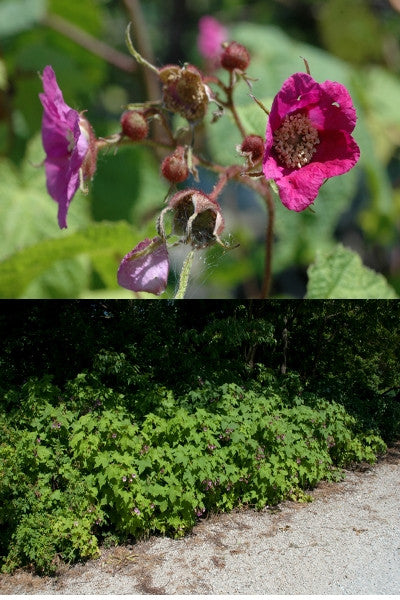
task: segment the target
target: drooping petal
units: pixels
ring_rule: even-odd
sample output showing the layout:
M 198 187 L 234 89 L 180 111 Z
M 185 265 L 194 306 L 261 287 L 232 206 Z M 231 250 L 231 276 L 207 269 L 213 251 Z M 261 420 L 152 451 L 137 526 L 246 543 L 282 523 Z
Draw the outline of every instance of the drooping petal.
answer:
M 151 240 L 147 238 L 141 242 L 129 253 L 123 258 L 120 264 L 117 277 L 119 285 L 130 290 L 137 292 L 143 291 L 158 295 L 165 291 L 167 283 L 169 268 L 169 264 L 167 248 L 165 242 L 157 236 Z
M 72 199 L 79 187 L 79 170 L 72 171 L 69 162 L 63 157 L 57 159 L 55 158 L 51 160 L 47 159 L 45 162 L 45 168 L 47 184 L 47 188 L 50 196 L 58 202 L 58 223 L 60 228 L 66 228 L 67 224 L 66 219 L 70 203 Z
M 46 156 L 45 162 L 47 189 L 50 195 L 59 204 L 58 221 L 60 228 L 67 228 L 66 217 L 70 203 L 79 186 L 79 172 L 89 148 L 89 141 L 80 128 L 80 116 L 78 112 L 68 106 L 64 101 L 62 93 L 57 83 L 55 74 L 51 66 L 46 66 L 43 72 L 42 79 L 44 91 L 39 97 L 44 109 L 42 124 L 42 141 Z

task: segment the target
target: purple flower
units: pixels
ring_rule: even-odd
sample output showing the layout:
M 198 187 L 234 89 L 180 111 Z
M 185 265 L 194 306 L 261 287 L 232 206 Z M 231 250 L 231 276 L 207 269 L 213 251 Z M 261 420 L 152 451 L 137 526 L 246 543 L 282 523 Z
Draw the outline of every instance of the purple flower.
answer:
M 80 184 L 80 172 L 83 167 L 82 178 L 91 177 L 95 171 L 96 154 L 94 140 L 94 135 L 88 122 L 77 111 L 72 109 L 65 103 L 54 72 L 51 66 L 46 66 L 43 72 L 42 78 L 44 93 L 38 94 L 44 109 L 42 124 L 42 136 L 43 146 L 46 153 L 45 166 L 48 193 L 58 204 L 58 221 L 60 228 L 67 228 L 66 218 L 70 203 Z
M 123 258 L 120 264 L 117 277 L 119 285 L 123 287 L 136 292 L 143 291 L 158 295 L 165 291 L 167 283 L 169 267 L 167 248 L 165 242 L 157 236 L 151 240 L 147 238 L 141 242 L 129 253 Z
M 360 156 L 360 149 L 351 135 L 356 123 L 356 112 L 349 93 L 342 84 L 330 81 L 318 83 L 307 73 L 296 73 L 287 79 L 273 101 L 267 127 L 265 152 L 263 160 L 263 171 L 266 178 L 274 180 L 278 188 L 281 201 L 289 210 L 302 211 L 314 202 L 321 186 L 326 179 L 346 173 L 356 164 Z
M 138 515 L 142 514 L 141 513 L 140 511 L 136 506 L 133 510 L 133 512 L 137 514 Z
M 227 30 L 218 20 L 211 16 L 206 15 L 201 18 L 198 23 L 199 33 L 197 42 L 199 51 L 204 58 L 213 61 L 217 61 L 222 51 L 221 44 L 227 40 Z

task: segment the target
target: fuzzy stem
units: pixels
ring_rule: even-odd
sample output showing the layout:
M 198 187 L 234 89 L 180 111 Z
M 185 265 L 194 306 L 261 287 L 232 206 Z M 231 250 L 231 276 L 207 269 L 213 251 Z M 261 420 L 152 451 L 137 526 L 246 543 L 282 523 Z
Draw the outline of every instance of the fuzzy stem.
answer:
M 191 269 L 193 263 L 194 255 L 194 248 L 188 254 L 183 264 L 182 269 L 180 276 L 179 286 L 174 299 L 183 299 L 187 288 Z
M 235 178 L 237 176 L 242 172 L 243 168 L 241 165 L 232 165 L 232 166 L 225 168 L 221 174 L 211 193 L 209 195 L 209 199 L 216 201 L 216 200 L 227 183 L 229 179 Z
M 141 8 L 139 0 L 123 0 L 124 4 L 132 22 L 127 28 L 126 39 L 128 47 L 132 54 L 140 64 L 145 66 L 150 70 L 144 69 L 143 73 L 148 97 L 151 101 L 159 97 L 159 92 L 158 69 L 152 64 L 153 60 L 153 55 L 152 48 L 145 20 Z M 136 51 L 132 44 L 129 33 L 132 25 L 135 38 L 138 46 L 139 52 Z M 154 77 L 155 74 L 158 78 Z
M 130 30 L 132 23 L 129 23 L 126 30 L 126 43 L 128 47 L 130 53 L 135 59 L 138 63 L 147 68 L 158 76 L 158 69 L 147 60 L 137 51 L 133 45 L 130 34 Z M 152 94 L 148 93 L 150 100 L 154 98 L 151 97 Z M 148 83 L 147 79 L 145 83 Z
M 229 86 L 226 90 L 227 96 L 227 101 L 226 105 L 231 112 L 235 122 L 244 140 L 247 135 L 242 123 L 238 114 L 233 100 L 234 78 L 233 72 L 230 72 Z
M 273 246 L 274 236 L 275 214 L 275 209 L 271 187 L 267 180 L 263 179 L 256 180 L 249 176 L 243 177 L 239 175 L 235 179 L 248 186 L 260 195 L 264 200 L 267 208 L 268 220 L 266 229 L 265 246 L 265 262 L 263 280 L 260 294 L 260 298 L 263 299 L 268 298 L 270 292 L 272 273 L 272 266 Z

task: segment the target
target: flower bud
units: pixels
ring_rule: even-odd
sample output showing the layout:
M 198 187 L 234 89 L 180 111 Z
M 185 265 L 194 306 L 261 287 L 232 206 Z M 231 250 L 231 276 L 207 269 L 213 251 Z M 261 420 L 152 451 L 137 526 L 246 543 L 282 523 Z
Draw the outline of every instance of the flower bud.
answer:
M 238 152 L 243 156 L 246 157 L 250 165 L 251 166 L 255 165 L 262 159 L 264 152 L 264 140 L 260 136 L 256 135 L 248 135 L 243 141 L 241 145 L 237 147 Z
M 127 289 L 137 292 L 145 291 L 159 296 L 165 289 L 167 285 L 169 266 L 168 254 L 166 245 L 163 239 L 156 236 L 151 240 L 147 238 L 135 246 L 132 251 L 125 255 L 120 264 L 118 271 L 117 277 L 119 285 Z M 111 436 L 116 438 L 116 433 Z
M 164 215 L 171 210 L 173 216 L 172 233 L 178 235 L 184 236 L 183 242 L 190 243 L 196 248 L 204 248 L 211 245 L 216 242 L 221 243 L 219 237 L 224 228 L 224 220 L 222 216 L 219 204 L 200 191 L 193 189 L 189 189 L 177 193 L 170 200 L 167 207 L 161 213 L 158 226 L 161 237 L 165 237 L 164 226 Z
M 221 56 L 221 66 L 227 70 L 232 71 L 235 69 L 242 71 L 246 70 L 250 62 L 250 55 L 247 49 L 242 45 L 236 42 L 232 42 L 227 46 L 226 46 Z
M 122 115 L 121 119 L 121 123 L 123 134 L 131 139 L 135 141 L 139 141 L 146 138 L 148 134 L 149 128 L 143 112 L 139 111 L 127 111 Z
M 189 175 L 189 171 L 185 154 L 185 148 L 181 146 L 178 146 L 173 153 L 167 156 L 163 161 L 161 166 L 161 170 L 163 175 L 166 179 L 172 183 L 179 183 L 185 181 Z
M 196 121 L 201 119 L 205 116 L 209 101 L 210 91 L 203 81 L 201 73 L 192 65 L 187 65 L 182 68 L 176 65 L 168 65 L 159 70 L 159 76 L 163 86 L 162 94 L 165 107 L 171 112 L 178 113 L 189 121 Z

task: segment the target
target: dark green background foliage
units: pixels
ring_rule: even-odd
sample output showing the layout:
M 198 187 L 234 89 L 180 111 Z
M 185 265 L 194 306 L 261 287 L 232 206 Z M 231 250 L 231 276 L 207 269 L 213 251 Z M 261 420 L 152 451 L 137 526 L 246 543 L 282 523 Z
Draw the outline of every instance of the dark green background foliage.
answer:
M 313 77 L 320 81 L 338 80 L 349 88 L 359 115 L 355 135 L 361 150 L 361 162 L 351 172 L 324 185 L 315 204 L 315 214 L 308 211 L 299 214 L 288 211 L 277 201 L 273 296 L 335 298 L 394 297 L 400 293 L 400 276 L 396 250 L 400 213 L 399 191 L 400 73 L 400 16 L 387 1 L 365 0 L 270 0 L 216 0 L 147 0 L 141 3 L 148 40 L 156 66 L 188 61 L 205 68 L 196 46 L 199 17 L 212 14 L 228 27 L 230 37 L 246 45 L 252 54 L 249 75 L 254 78 L 253 91 L 268 107 L 287 76 L 304 69 L 300 56 L 308 59 Z M 33 168 L 45 158 L 39 137 L 42 111 L 38 96 L 42 86 L 38 75 L 47 63 L 53 65 L 66 102 L 75 109 L 85 111 L 99 137 L 118 132 L 122 106 L 149 98 L 141 70 L 127 71 L 84 47 L 76 38 L 76 28 L 128 56 L 124 41 L 124 30 L 131 17 L 124 0 L 0 0 L 0 297 L 7 298 L 130 298 L 129 292 L 118 287 L 116 273 L 120 259 L 142 239 L 155 234 L 155 217 L 162 208 L 167 188 L 159 176 L 159 158 L 147 148 L 136 146 L 102 154 L 89 196 L 77 193 L 68 214 L 68 230 L 60 232 L 56 222 L 56 204 L 46 195 L 44 169 Z M 263 205 L 248 189 L 236 184 L 228 186 L 220 199 L 228 227 L 225 236 L 241 246 L 230 253 L 218 247 L 202 252 L 196 266 L 198 278 L 188 297 L 219 298 L 256 297 L 262 280 L 266 215 Z M 317 283 L 325 282 L 331 269 L 307 272 L 308 266 L 322 260 L 317 253 L 334 257 L 338 241 L 357 252 L 363 263 L 387 278 L 390 288 L 378 281 L 376 288 L 356 281 L 362 274 L 357 266 L 347 288 L 343 281 L 332 290 Z M 239 162 L 235 147 L 241 140 L 228 116 L 211 126 L 211 113 L 196 138 L 205 142 L 202 153 L 225 165 Z M 239 112 L 249 132 L 265 136 L 266 116 L 251 99 L 245 84 L 234 93 Z M 216 178 L 200 168 L 200 187 L 209 192 Z M 172 268 L 167 297 L 173 296 L 177 275 Z M 342 275 L 343 265 L 332 270 Z
M 11 571 L 20 566 L 30 566 L 40 573 L 54 573 L 61 561 L 72 562 L 98 556 L 99 546 L 154 534 L 183 535 L 201 518 L 209 513 L 243 507 L 264 508 L 287 498 L 308 500 L 307 490 L 322 479 L 339 480 L 344 466 L 364 460 L 374 462 L 387 444 L 400 436 L 399 372 L 400 304 L 396 302 L 207 302 L 36 302 L 3 303 L 0 323 L 1 347 L 0 454 L 0 551 L 3 571 Z

